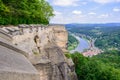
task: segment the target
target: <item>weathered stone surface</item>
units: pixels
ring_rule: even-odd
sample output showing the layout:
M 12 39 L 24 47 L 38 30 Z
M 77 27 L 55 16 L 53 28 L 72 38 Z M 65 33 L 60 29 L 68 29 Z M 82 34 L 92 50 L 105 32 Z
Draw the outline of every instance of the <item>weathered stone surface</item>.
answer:
M 45 53 L 48 59 L 50 59 L 50 61 L 54 64 L 58 64 L 64 62 L 65 62 L 65 57 L 62 50 L 56 45 L 52 44 L 47 44 L 44 48 L 44 49 L 46 53 Z
M 55 41 L 58 46 L 65 52 L 67 52 L 67 45 L 68 37 L 68 33 L 64 26 L 55 26 L 57 27 L 53 26 L 53 28 L 55 36 Z
M 0 45 L 0 80 L 39 80 L 39 75 L 37 71 L 32 65 L 25 57 L 25 56 L 22 55 L 12 50 L 7 48 Z
M 4 40 L 12 41 L 12 36 L 9 34 L 7 34 L 9 33 L 1 29 L 0 30 L 0 37 L 6 39 Z
M 38 71 L 40 75 L 40 80 L 52 80 L 52 71 L 53 71 L 51 63 L 40 63 L 35 65 L 34 65 Z
M 74 71 L 76 71 L 70 67 L 75 66 L 72 64 L 68 64 L 66 61 L 66 57 L 64 55 L 63 51 L 57 46 L 53 44 L 47 44 L 47 45 L 44 50 L 45 50 L 45 51 L 47 55 L 48 59 L 50 59 L 52 67 L 52 73 L 51 71 L 52 76 L 52 80 L 77 80 L 77 77 Z
M 33 25 L 19 25 L 18 27 L 14 28 L 1 28 L 5 33 L 5 35 L 0 36 L 2 39 L 6 40 L 6 39 L 6 35 L 8 35 L 9 35 L 13 38 L 11 40 L 7 40 L 9 42 L 4 46 L 6 47 L 7 45 L 7 44 L 12 43 L 13 48 L 7 47 L 8 48 L 13 50 L 18 53 L 22 53 L 23 56 L 24 54 L 23 53 L 24 52 L 26 53 L 27 53 L 27 58 L 34 66 L 38 71 L 39 73 L 40 80 L 77 80 L 77 79 L 74 67 L 74 63 L 70 60 L 65 57 L 64 52 L 68 51 L 66 50 L 67 46 L 68 34 L 65 28 L 66 27 L 60 26 L 50 26 L 46 28 L 45 25 L 43 28 L 43 25 L 35 25 L 31 24 Z M 14 50 L 15 48 L 18 49 L 18 51 Z M 20 49 L 20 51 L 24 51 L 23 52 L 18 52 Z M 20 74 L 16 74 L 17 76 Z M 30 78 L 29 75 L 28 78 Z M 13 45 L 14 43 L 14 47 Z M 22 63 L 21 65 L 23 65 Z M 14 67 L 13 65 L 12 67 Z M 37 80 L 36 78 L 35 80 Z M 22 71 L 22 68 L 21 69 Z M 24 72 L 24 69 L 23 70 Z
M 24 51 L 18 47 L 13 44 L 12 44 L 5 39 L 0 37 L 0 45 L 10 49 L 19 53 L 20 54 L 25 55 L 23 56 L 28 57 L 28 54 Z

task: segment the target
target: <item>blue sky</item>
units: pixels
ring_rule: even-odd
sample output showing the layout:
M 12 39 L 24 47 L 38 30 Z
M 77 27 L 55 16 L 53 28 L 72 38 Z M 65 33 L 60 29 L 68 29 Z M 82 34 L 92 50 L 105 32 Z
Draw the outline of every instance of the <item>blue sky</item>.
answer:
M 52 7 L 53 7 L 55 16 L 52 19 L 51 17 L 50 23 L 58 23 L 62 24 L 71 23 L 116 23 L 120 22 L 120 0 L 45 0 L 49 2 Z

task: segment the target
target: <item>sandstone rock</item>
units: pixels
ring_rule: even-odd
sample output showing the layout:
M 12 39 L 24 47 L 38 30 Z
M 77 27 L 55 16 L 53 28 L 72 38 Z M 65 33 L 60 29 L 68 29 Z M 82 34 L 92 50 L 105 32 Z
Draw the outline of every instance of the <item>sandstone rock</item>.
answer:
M 40 63 L 35 65 L 34 65 L 38 71 L 40 76 L 40 80 L 52 80 L 52 71 L 53 71 L 51 63 Z
M 48 57 L 48 59 L 50 59 L 52 67 L 52 80 L 73 80 L 74 77 L 74 80 L 77 80 L 77 77 L 74 71 L 74 69 L 72 70 L 71 66 L 72 68 L 73 64 L 72 65 L 68 65 L 68 64 L 65 59 L 67 58 L 65 57 L 63 52 L 59 47 L 54 44 L 47 44 L 47 45 L 44 50 L 45 50 Z
M 8 32 L 1 29 L 0 30 L 0 37 L 3 38 L 8 41 L 12 41 L 12 35 L 8 34 Z
M 54 31 L 55 37 L 55 41 L 58 46 L 65 52 L 67 52 L 67 45 L 68 37 L 68 33 L 65 28 L 64 26 L 52 26 Z
M 24 51 L 18 47 L 12 44 L 5 39 L 0 37 L 0 45 L 5 47 L 11 50 L 18 52 L 20 54 L 25 55 L 23 56 L 28 57 L 28 54 Z
M 34 25 L 35 24 L 28 25 L 22 24 L 24 25 L 19 25 L 16 29 L 11 27 L 8 31 L 8 29 L 3 27 L 1 32 L 3 31 L 5 33 L 0 34 L 0 37 L 2 41 L 4 40 L 8 41 L 7 42 L 3 42 L 0 45 L 4 46 L 7 48 L 6 51 L 10 51 L 8 49 L 15 51 L 13 54 L 14 58 L 17 59 L 18 59 L 18 56 L 14 56 L 15 55 L 22 55 L 26 56 L 27 60 L 23 61 L 24 62 L 28 61 L 29 60 L 34 66 L 37 70 L 39 74 L 40 80 L 77 80 L 77 78 L 74 67 L 74 64 L 71 59 L 67 59 L 63 53 L 67 51 L 66 47 L 67 48 L 68 34 L 64 26 L 52 26 Z M 36 79 L 34 77 L 33 80 L 37 80 L 38 80 L 37 75 L 37 71 L 35 74 L 31 75 L 31 76 L 26 74 L 27 77 L 26 78 L 23 76 L 26 80 L 32 80 L 32 76 L 35 75 L 36 77 Z M 14 64 L 10 69 L 14 68 L 15 65 L 15 71 L 19 68 L 19 66 L 16 66 L 18 64 L 16 63 L 14 63 Z M 21 73 L 22 74 L 16 73 L 17 76 L 23 74 L 24 74 L 24 69 L 20 67 L 20 68 Z M 8 39 L 8 35 L 9 35 L 11 40 L 7 40 L 5 39 Z M 13 76 L 14 74 L 14 73 L 10 75 Z M 14 80 L 14 78 L 9 79 L 11 80 L 12 79 Z M 6 80 L 8 79 L 4 79 L 2 80 Z M 7 44 L 2 44 L 4 43 L 6 43 Z M 17 52 L 18 54 L 14 53 Z M 23 65 L 24 67 L 24 64 L 20 64 Z M 7 74 L 6 72 L 4 75 Z M 21 80 L 22 78 L 18 79 Z M 29 64 L 25 63 L 26 64 L 28 65 Z M 31 65 L 29 63 L 30 67 Z M 25 68 L 26 70 L 26 65 Z M 1 49 L 0 51 L 2 51 Z M 17 62 L 19 63 L 21 62 Z M 6 64 L 5 66 L 7 66 Z M 21 75 L 20 77 L 22 77 Z M 2 37 L 1 36 L 2 34 Z M 6 55 L 6 52 L 5 53 Z M 9 76 L 9 73 L 8 74 Z
M 0 80 L 39 80 L 39 75 L 37 71 L 32 65 L 23 55 L 16 52 L 12 50 L 0 45 Z

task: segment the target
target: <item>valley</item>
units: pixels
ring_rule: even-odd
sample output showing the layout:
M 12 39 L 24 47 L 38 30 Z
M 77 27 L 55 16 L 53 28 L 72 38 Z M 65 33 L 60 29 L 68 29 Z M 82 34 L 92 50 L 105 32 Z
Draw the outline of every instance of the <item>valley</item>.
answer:
M 89 43 L 89 48 L 88 48 L 81 52 L 80 51 L 81 48 L 79 48 L 78 52 L 75 52 L 71 54 L 70 53 L 66 54 L 66 57 L 71 58 L 75 64 L 75 68 L 78 78 L 78 80 L 120 80 L 120 24 L 113 24 L 109 23 L 107 24 L 67 24 L 66 27 L 69 32 L 70 33 L 75 35 L 74 37 L 75 39 L 77 35 L 77 39 L 80 38 Z M 82 47 L 86 46 L 84 42 L 80 40 L 79 42 L 78 46 L 82 44 L 83 45 Z M 76 48 L 73 50 L 76 50 L 77 46 Z
M 119 50 L 120 48 L 120 24 L 113 24 L 111 27 L 110 23 L 108 24 L 76 24 L 66 25 L 67 30 L 72 33 L 73 33 L 81 38 L 84 38 L 88 40 L 90 44 L 90 48 L 93 49 L 98 49 L 98 47 L 101 51 L 114 50 Z

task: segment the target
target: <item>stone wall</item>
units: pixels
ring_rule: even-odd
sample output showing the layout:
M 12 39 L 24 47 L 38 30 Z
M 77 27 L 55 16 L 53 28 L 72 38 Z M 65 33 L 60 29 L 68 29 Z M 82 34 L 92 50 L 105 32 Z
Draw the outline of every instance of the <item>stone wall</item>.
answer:
M 39 74 L 38 72 L 34 67 L 28 60 L 26 57 L 19 53 L 15 51 L 0 45 L 0 80 L 40 80 Z
M 21 52 L 22 55 L 26 56 L 26 57 L 34 66 L 37 70 L 39 74 L 40 80 L 77 80 L 76 73 L 75 75 L 74 65 L 72 61 L 73 60 L 69 60 L 65 57 L 64 52 L 68 51 L 66 50 L 67 46 L 68 34 L 64 26 L 58 26 L 60 25 L 54 26 L 56 25 L 52 26 L 36 25 L 20 25 L 17 27 L 6 27 L 0 28 L 0 38 L 1 38 L 14 45 L 14 47 L 23 51 L 23 52 Z M 24 52 L 28 54 L 27 55 L 27 56 L 24 54 L 22 53 Z
M 7 35 L 2 34 L 0 36 L 1 38 L 2 36 L 3 35 L 5 37 L 8 37 L 9 38 L 8 35 L 9 37 L 10 35 L 10 39 L 8 39 L 4 38 L 14 44 L 18 47 L 27 52 L 29 56 L 30 60 L 34 55 L 33 53 L 41 53 L 41 52 L 46 44 L 50 43 L 54 43 L 58 45 L 56 46 L 59 46 L 65 53 L 67 50 L 67 44 L 68 34 L 64 26 L 49 26 L 49 27 L 41 25 L 20 25 L 17 27 L 4 27 L 0 29 L 0 32 L 3 32 Z M 35 37 L 36 38 L 37 35 L 38 39 L 36 39 L 38 41 L 35 41 Z

